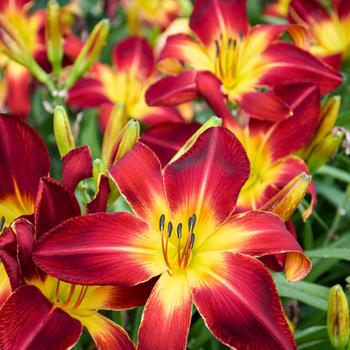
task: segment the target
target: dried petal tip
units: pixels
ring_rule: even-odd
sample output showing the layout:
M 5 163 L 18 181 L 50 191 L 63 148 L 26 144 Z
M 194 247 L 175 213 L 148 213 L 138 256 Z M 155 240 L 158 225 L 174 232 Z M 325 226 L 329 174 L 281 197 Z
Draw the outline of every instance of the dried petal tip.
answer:
M 350 330 L 349 325 L 349 307 L 347 299 L 345 293 L 340 285 L 336 285 L 331 288 L 329 293 L 328 310 L 327 321 L 328 333 L 330 341 L 335 349 L 345 349 L 349 341 Z

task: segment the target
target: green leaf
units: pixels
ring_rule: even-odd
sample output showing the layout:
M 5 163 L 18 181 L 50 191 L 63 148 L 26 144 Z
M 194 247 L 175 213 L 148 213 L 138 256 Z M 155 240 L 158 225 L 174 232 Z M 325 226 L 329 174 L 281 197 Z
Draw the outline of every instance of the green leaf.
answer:
M 296 331 L 294 335 L 295 336 L 295 340 L 300 344 L 305 342 L 309 342 L 314 340 L 318 340 L 323 338 L 327 339 L 328 336 L 327 331 L 327 326 L 313 326 L 306 329 L 300 331 Z
M 345 182 L 349 183 L 350 181 L 350 175 L 349 173 L 345 171 L 328 165 L 324 165 L 315 172 L 315 174 L 319 175 L 323 175 L 332 177 L 335 179 Z
M 273 275 L 276 285 L 278 291 L 280 296 L 289 298 L 296 299 L 304 303 L 324 311 L 327 311 L 328 303 L 328 296 L 329 288 L 312 283 L 300 281 L 301 282 L 290 282 L 286 281 L 285 277 L 281 274 L 274 273 Z
M 350 261 L 350 249 L 348 248 L 326 248 L 324 249 L 320 249 L 307 251 L 305 252 L 308 257 L 313 258 L 333 258 L 345 260 Z

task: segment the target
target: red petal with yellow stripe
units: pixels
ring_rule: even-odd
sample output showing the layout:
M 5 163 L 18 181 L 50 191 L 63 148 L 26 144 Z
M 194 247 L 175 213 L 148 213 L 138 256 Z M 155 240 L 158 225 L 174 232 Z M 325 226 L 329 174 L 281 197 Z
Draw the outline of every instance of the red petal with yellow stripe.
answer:
M 111 284 L 128 286 L 137 284 L 148 280 L 152 277 L 161 274 L 166 268 L 161 250 L 160 234 L 152 228 L 145 222 L 129 213 L 125 212 L 112 214 L 101 213 L 82 216 L 70 219 L 53 229 L 39 241 L 33 255 L 34 262 L 46 272 L 65 281 L 82 284 Z
M 251 257 L 242 254 L 220 253 L 203 254 L 203 261 L 211 261 L 211 266 L 190 279 L 190 283 L 195 305 L 204 319 L 206 324 L 213 334 L 222 342 L 231 347 L 242 350 L 256 349 L 263 350 L 279 349 L 288 350 L 296 350 L 296 345 L 285 318 L 280 300 L 272 278 L 262 263 Z
M 145 306 L 141 325 L 139 330 L 138 345 L 138 350 L 151 350 L 156 349 L 160 350 L 177 349 L 181 350 L 186 348 L 187 338 L 189 330 L 192 310 L 192 298 L 190 289 L 188 285 L 186 273 L 181 273 L 171 276 L 168 273 L 164 273 L 156 284 Z

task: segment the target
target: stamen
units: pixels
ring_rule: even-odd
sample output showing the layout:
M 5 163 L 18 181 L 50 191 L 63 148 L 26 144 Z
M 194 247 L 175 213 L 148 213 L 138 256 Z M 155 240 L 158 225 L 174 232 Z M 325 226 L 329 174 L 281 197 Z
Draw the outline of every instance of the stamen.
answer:
M 172 233 L 173 226 L 171 221 L 168 222 L 168 227 L 167 232 L 169 239 Z
M 77 300 L 74 305 L 73 304 L 72 310 L 76 310 L 81 304 L 83 300 L 84 299 L 88 289 L 88 286 L 81 286 L 81 290 Z
M 193 248 L 195 237 L 196 236 L 192 233 L 189 246 L 187 250 L 185 260 L 184 258 L 184 263 L 183 267 L 186 267 L 188 264 L 191 253 L 192 248 Z
M 220 53 L 220 49 L 219 44 L 217 40 L 215 40 L 216 52 L 216 56 L 219 57 Z
M 190 233 L 192 233 L 196 222 L 196 215 L 194 214 L 189 218 L 188 223 L 188 228 Z
M 60 280 L 57 280 L 55 292 L 55 301 L 58 302 L 59 302 L 58 294 L 59 292 Z
M 161 232 L 163 232 L 165 224 L 165 216 L 166 215 L 162 214 L 159 221 L 159 228 Z
M 189 248 L 189 250 L 193 250 L 192 249 L 194 245 L 195 237 L 195 236 L 192 232 Z
M 64 304 L 61 306 L 65 306 L 68 305 L 71 300 L 74 293 L 74 292 L 76 285 L 73 284 L 72 286 L 71 284 L 69 296 L 68 297 Z
M 5 223 L 5 218 L 6 217 L 2 216 L 0 222 L 0 233 L 2 231 Z
M 239 31 L 238 35 L 241 42 L 243 39 L 243 32 Z
M 228 50 L 229 49 L 232 43 L 232 38 L 229 38 L 227 46 Z
M 233 44 L 234 49 L 236 49 L 237 45 L 237 41 L 238 40 L 234 39 Z
M 181 239 L 182 235 L 182 223 L 179 223 L 177 227 L 177 236 L 179 240 Z

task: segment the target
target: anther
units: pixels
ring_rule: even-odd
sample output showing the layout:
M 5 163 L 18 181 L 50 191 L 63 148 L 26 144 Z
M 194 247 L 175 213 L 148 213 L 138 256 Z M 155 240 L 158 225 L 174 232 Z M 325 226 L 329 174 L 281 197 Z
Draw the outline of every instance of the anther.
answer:
M 236 49 L 237 45 L 237 41 L 238 40 L 234 39 L 233 44 L 234 49 Z
M 229 49 L 232 43 L 232 38 L 229 38 L 227 45 L 228 50 Z
M 189 232 L 192 232 L 194 228 L 196 221 L 196 215 L 194 214 L 189 218 L 188 222 L 188 226 Z
M 165 222 L 165 216 L 166 215 L 162 214 L 159 221 L 159 228 L 161 232 L 164 230 Z
M 177 236 L 179 240 L 181 239 L 182 235 L 182 223 L 179 223 L 177 227 Z
M 167 233 L 169 238 L 171 236 L 173 228 L 173 225 L 171 221 L 169 221 L 168 224 Z
M 223 35 L 224 34 L 220 33 L 220 40 L 223 41 Z
M 243 32 L 239 31 L 238 35 L 241 42 L 243 39 Z
M 220 54 L 220 49 L 219 44 L 217 40 L 215 40 L 216 51 L 216 55 L 219 56 Z
M 189 249 L 190 250 L 193 248 L 195 239 L 195 235 L 192 233 L 190 242 Z
M 3 215 L 0 220 L 0 233 L 2 231 L 5 223 L 5 218 Z

